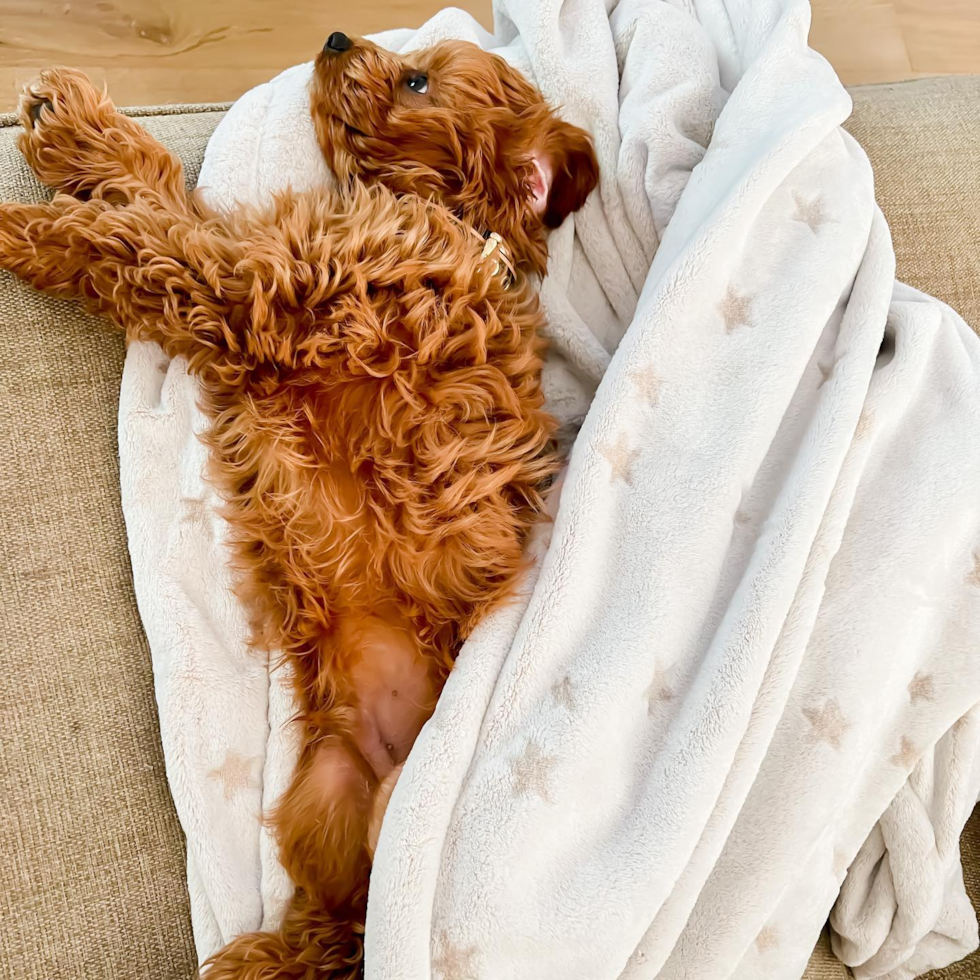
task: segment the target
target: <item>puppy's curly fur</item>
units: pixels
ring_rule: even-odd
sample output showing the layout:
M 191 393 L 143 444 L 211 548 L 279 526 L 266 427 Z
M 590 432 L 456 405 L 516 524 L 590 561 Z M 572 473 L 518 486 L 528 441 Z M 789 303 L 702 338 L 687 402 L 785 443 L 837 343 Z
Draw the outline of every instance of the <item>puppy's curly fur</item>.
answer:
M 369 825 L 379 786 L 383 797 L 432 709 L 461 641 L 490 609 L 510 595 L 522 568 L 522 542 L 542 507 L 543 486 L 556 467 L 540 388 L 541 316 L 529 276 L 545 272 L 546 230 L 582 204 L 598 178 L 589 136 L 557 118 L 536 91 L 501 59 L 456 42 L 400 58 L 363 41 L 344 39 L 318 57 L 311 89 L 312 116 L 322 149 L 339 181 L 340 191 L 279 195 L 270 208 L 218 216 L 186 192 L 180 164 L 78 73 L 63 68 L 45 72 L 24 98 L 22 150 L 41 180 L 59 191 L 49 204 L 0 204 L 0 265 L 47 292 L 83 300 L 136 338 L 154 340 L 199 377 L 202 407 L 209 417 L 210 476 L 223 498 L 255 646 L 282 655 L 292 666 L 304 745 L 291 785 L 270 818 L 297 892 L 278 931 L 240 936 L 204 967 L 208 980 L 349 980 L 360 975 L 370 854 Z M 508 246 L 515 277 L 507 286 L 481 258 L 482 233 L 498 231 Z

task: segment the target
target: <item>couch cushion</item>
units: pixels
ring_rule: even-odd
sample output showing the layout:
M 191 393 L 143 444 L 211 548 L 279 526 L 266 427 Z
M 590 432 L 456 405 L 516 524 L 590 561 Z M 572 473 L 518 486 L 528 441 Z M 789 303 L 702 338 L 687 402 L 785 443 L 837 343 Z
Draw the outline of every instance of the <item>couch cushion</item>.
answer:
M 891 229 L 897 260 L 898 278 L 950 304 L 976 330 L 980 330 L 980 110 L 980 75 L 918 80 L 886 85 L 862 86 L 851 89 L 855 109 L 846 126 L 865 149 L 874 167 L 877 197 Z
M 5 273 L 0 273 L 0 665 L 0 720 L 3 742 L 0 770 L 0 976 L 25 980 L 187 980 L 196 969 L 186 893 L 184 844 L 166 783 L 148 649 L 136 610 L 119 496 L 116 421 L 123 352 L 123 338 L 73 305 L 37 295 Z M 184 159 L 190 180 L 195 179 L 207 140 L 221 115 L 197 108 L 144 119 L 146 126 Z M 0 199 L 34 200 L 43 194 L 15 148 L 18 131 L 7 116 L 0 126 Z

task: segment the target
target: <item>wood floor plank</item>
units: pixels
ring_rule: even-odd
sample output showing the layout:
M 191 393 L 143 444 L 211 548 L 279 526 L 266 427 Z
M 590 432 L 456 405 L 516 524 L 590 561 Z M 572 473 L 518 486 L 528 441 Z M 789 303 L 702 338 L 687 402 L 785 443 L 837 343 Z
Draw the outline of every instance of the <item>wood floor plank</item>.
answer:
M 35 76 L 41 67 L 65 63 L 83 69 L 100 81 L 106 81 L 117 104 L 230 100 L 286 67 L 313 58 L 331 31 L 363 34 L 400 26 L 418 26 L 446 4 L 440 0 L 360 0 L 355 5 L 328 0 L 287 0 L 273 4 L 266 0 L 0 0 L 0 112 L 12 108 L 24 83 Z M 492 24 L 490 0 L 454 0 L 454 5 L 470 12 L 487 27 Z
M 891 0 L 815 0 L 812 6 L 811 46 L 829 60 L 845 84 L 890 81 L 911 76 L 912 70 L 899 17 Z
M 417 26 L 445 5 L 446 0 L 359 0 L 355 4 L 336 0 L 257 0 L 0 0 L 0 112 L 13 108 L 22 87 L 44 65 L 71 64 L 106 82 L 118 104 L 135 104 L 230 100 L 287 66 L 312 58 L 329 32 L 367 33 L 397 26 Z M 829 59 L 846 83 L 885 81 L 922 75 L 980 71 L 980 0 L 813 0 L 812 45 Z M 487 27 L 491 26 L 491 0 L 449 0 L 472 13 Z
M 980 0 L 894 0 L 913 71 L 918 74 L 961 73 L 980 73 Z

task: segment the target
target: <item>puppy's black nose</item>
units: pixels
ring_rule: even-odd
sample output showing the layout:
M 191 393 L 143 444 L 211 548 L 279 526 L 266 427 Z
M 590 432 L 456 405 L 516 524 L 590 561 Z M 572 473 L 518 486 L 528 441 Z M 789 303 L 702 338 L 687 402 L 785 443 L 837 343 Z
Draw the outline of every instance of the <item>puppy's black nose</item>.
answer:
M 352 47 L 352 41 L 348 36 L 341 32 L 333 32 L 328 38 L 324 46 L 324 51 L 330 53 L 342 53 L 348 50 Z

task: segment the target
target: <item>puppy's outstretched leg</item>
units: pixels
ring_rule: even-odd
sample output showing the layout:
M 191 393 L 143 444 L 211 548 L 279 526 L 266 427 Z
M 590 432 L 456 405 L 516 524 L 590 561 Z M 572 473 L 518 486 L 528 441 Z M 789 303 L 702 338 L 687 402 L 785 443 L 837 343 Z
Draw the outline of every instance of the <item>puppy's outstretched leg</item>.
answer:
M 98 198 L 117 204 L 129 203 L 142 195 L 169 209 L 182 209 L 190 206 L 181 163 L 135 121 L 118 112 L 106 94 L 96 88 L 83 73 L 69 68 L 49 68 L 25 89 L 20 106 L 20 116 L 24 131 L 19 146 L 40 181 L 51 188 L 82 198 Z

